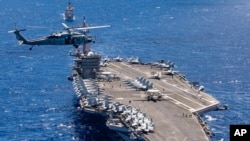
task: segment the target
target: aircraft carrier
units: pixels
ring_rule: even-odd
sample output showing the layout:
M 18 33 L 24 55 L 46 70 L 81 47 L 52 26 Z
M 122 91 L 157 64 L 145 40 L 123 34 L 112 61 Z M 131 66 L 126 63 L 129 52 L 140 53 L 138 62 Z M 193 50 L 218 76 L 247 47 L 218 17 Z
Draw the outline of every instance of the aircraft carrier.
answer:
M 74 64 L 72 67 L 73 73 L 68 79 L 72 81 L 74 89 L 79 99 L 80 108 L 87 113 L 102 115 L 107 118 L 106 125 L 112 130 L 116 131 L 119 136 L 124 140 L 168 141 L 210 141 L 212 134 L 206 124 L 199 116 L 201 113 L 216 109 L 220 103 L 217 99 L 206 93 L 203 86 L 199 86 L 197 82 L 189 82 L 185 76 L 174 70 L 174 63 L 163 60 L 157 62 L 145 63 L 141 62 L 139 58 L 132 58 L 124 59 L 120 57 L 110 58 L 105 58 L 98 54 L 91 52 L 88 44 L 84 44 L 82 51 L 78 49 L 70 54 L 74 59 Z

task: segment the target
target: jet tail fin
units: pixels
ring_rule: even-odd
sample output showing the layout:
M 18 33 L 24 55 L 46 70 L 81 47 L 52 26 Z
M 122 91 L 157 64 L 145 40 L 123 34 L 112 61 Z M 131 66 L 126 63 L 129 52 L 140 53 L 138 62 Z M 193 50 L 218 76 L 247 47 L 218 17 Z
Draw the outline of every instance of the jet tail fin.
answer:
M 7 32 L 10 33 L 14 33 L 16 35 L 16 39 L 17 39 L 19 44 L 27 43 L 27 41 L 20 33 L 20 31 L 24 31 L 27 29 L 19 29 L 21 30 L 16 29 L 15 30 L 9 31 Z

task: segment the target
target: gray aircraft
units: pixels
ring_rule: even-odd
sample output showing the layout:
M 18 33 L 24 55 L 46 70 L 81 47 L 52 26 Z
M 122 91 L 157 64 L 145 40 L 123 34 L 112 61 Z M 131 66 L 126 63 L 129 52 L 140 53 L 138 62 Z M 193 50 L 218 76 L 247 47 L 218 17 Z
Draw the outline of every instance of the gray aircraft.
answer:
M 134 58 L 132 57 L 130 58 L 129 58 L 127 62 L 131 64 L 141 64 L 141 62 L 139 58 L 138 57 Z
M 53 33 L 51 35 L 44 37 L 28 40 L 23 37 L 20 32 L 23 31 L 25 31 L 25 29 L 22 29 L 20 30 L 16 28 L 15 30 L 9 31 L 9 33 L 13 33 L 15 34 L 19 44 L 21 45 L 22 44 L 33 45 L 28 49 L 32 50 L 32 48 L 36 45 L 40 46 L 41 45 L 73 45 L 76 49 L 77 47 L 78 49 L 79 45 L 87 43 L 94 42 L 94 41 L 91 36 L 87 35 L 86 31 L 90 30 L 88 29 L 102 28 L 107 27 L 111 27 L 108 25 L 100 26 L 96 26 L 78 27 L 69 27 L 64 23 L 61 24 L 63 25 L 65 31 Z
M 160 90 L 154 89 L 150 89 L 146 91 L 145 90 L 145 95 L 141 97 L 145 97 L 142 99 L 137 99 L 132 101 L 151 101 L 156 102 L 161 101 L 165 101 L 169 100 L 169 96 L 174 94 L 164 94 L 159 91 Z

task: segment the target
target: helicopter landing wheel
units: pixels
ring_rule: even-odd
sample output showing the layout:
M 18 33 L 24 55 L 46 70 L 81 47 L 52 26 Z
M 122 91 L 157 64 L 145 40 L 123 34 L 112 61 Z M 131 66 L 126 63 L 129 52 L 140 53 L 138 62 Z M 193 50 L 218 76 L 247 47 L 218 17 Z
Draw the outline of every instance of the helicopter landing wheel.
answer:
M 34 46 L 34 45 L 30 47 L 29 50 L 32 50 Z

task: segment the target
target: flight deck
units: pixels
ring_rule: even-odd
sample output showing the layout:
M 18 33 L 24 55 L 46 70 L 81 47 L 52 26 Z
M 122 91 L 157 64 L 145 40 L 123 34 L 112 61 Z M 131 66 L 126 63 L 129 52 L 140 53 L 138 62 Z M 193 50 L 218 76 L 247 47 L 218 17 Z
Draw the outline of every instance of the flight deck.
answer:
M 219 103 L 216 99 L 202 91 L 194 87 L 183 75 L 176 73 L 173 75 L 163 75 L 164 70 L 161 68 L 155 67 L 149 64 L 142 65 L 140 64 L 130 64 L 126 62 L 118 62 L 112 61 L 105 67 L 101 67 L 101 72 L 113 74 L 119 78 L 118 80 L 106 81 L 99 80 L 97 82 L 101 89 L 105 94 L 113 97 L 112 101 L 117 102 L 135 107 L 146 113 L 148 117 L 152 118 L 155 128 L 153 133 L 144 134 L 146 140 L 169 141 L 203 141 L 210 140 L 206 127 L 199 118 L 197 113 L 204 112 L 215 109 Z M 153 89 L 159 91 L 162 96 L 162 100 L 152 101 L 147 99 L 146 91 L 139 89 L 128 84 L 127 82 L 132 82 L 139 77 L 145 78 L 153 84 Z M 162 73 L 160 79 L 155 79 L 152 75 L 156 73 Z

